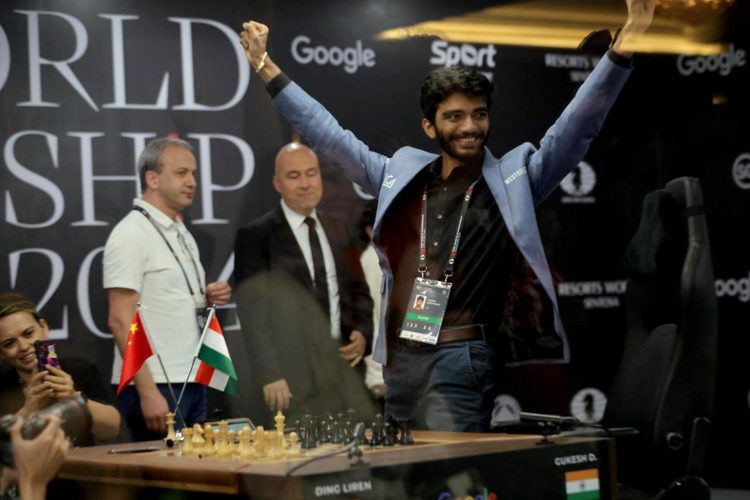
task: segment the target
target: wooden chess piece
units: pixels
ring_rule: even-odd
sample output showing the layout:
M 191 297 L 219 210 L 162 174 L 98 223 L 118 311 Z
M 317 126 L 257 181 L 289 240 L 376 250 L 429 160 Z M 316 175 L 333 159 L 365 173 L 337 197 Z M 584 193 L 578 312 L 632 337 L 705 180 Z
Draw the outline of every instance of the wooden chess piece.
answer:
M 194 450 L 199 453 L 202 449 L 205 442 L 203 438 L 203 430 L 200 424 L 196 423 L 193 427 L 192 432 L 193 436 L 192 437 L 192 442 Z
M 258 426 L 254 432 L 253 431 L 255 453 L 258 458 L 262 458 L 266 457 L 267 452 L 266 433 L 263 426 Z
M 240 430 L 239 435 L 239 454 L 241 459 L 246 460 L 252 458 L 254 455 L 254 450 L 251 444 L 251 434 L 252 432 L 248 424 Z
M 301 452 L 299 446 L 298 440 L 298 436 L 296 432 L 291 432 L 289 435 L 289 446 L 286 454 L 290 457 L 296 457 L 300 456 Z
M 400 434 L 399 443 L 402 445 L 414 445 L 414 440 L 410 431 L 410 420 L 406 419 L 402 419 L 398 421 L 401 432 Z
M 353 437 L 353 427 L 356 421 L 356 412 L 353 408 L 349 408 L 346 412 L 346 416 L 344 432 L 344 442 L 349 442 Z
M 392 425 L 387 421 L 384 425 L 383 439 L 382 444 L 384 446 L 394 446 L 395 442 L 394 435 L 392 431 Z
M 231 457 L 232 451 L 228 443 L 228 429 L 226 425 L 222 426 L 220 423 L 219 429 L 217 434 L 216 445 L 216 453 L 218 457 L 223 458 L 227 458 Z M 233 433 L 232 438 L 233 440 Z
M 186 427 L 181 430 L 183 437 L 181 453 L 183 455 L 188 455 L 192 454 L 194 450 L 193 441 L 193 429 L 189 427 Z
M 206 423 L 204 426 L 204 454 L 208 456 L 213 456 L 216 452 L 214 438 L 213 428 L 211 424 Z
M 302 431 L 302 436 L 301 449 L 309 449 L 316 448 L 317 444 L 315 440 L 314 422 L 311 416 L 308 414 L 303 417 L 303 423 L 300 431 Z
M 230 456 L 234 455 L 234 454 L 237 449 L 237 445 L 236 441 L 238 432 L 237 434 L 234 430 L 229 430 L 227 436 L 227 447 L 229 451 Z
M 277 439 L 279 443 L 279 447 L 282 452 L 286 447 L 286 443 L 284 435 L 285 423 L 285 417 L 282 412 L 278 410 L 276 415 L 274 418 L 277 435 Z
M 274 460 L 279 459 L 282 455 L 283 451 L 278 432 L 272 431 L 267 432 L 268 450 L 268 458 Z M 282 435 L 281 435 L 283 440 L 283 433 Z
M 333 435 L 333 418 L 329 413 L 325 417 L 321 417 L 318 422 L 318 426 L 319 430 L 318 435 L 318 443 L 325 444 L 331 442 Z
M 167 430 L 167 434 L 164 440 L 167 447 L 172 448 L 177 440 L 175 429 L 175 422 L 174 413 L 169 412 L 165 415 Z
M 281 411 L 279 410 L 278 409 L 276 416 L 274 417 L 275 425 L 276 430 L 283 435 L 284 431 L 285 422 L 285 418 Z
M 376 420 L 372 424 L 372 434 L 370 442 L 371 446 L 379 446 L 383 445 L 384 438 L 383 427 L 383 416 L 379 412 L 376 416 Z
M 344 416 L 343 413 L 338 413 L 334 426 L 334 436 L 331 442 L 338 444 L 344 443 L 346 441 Z

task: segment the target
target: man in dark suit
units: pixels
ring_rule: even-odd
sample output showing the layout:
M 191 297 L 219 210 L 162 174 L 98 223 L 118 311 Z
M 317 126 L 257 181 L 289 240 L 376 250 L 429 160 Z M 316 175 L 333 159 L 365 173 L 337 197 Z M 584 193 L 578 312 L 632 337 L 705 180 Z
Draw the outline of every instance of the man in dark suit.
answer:
M 373 325 L 372 302 L 360 263 L 345 226 L 315 210 L 323 194 L 319 163 L 314 151 L 300 144 L 292 143 L 283 147 L 277 155 L 273 183 L 282 198 L 279 206 L 239 231 L 235 246 L 235 279 L 239 314 L 255 390 L 260 384 L 266 404 L 272 412 L 282 410 L 290 417 L 309 413 L 319 415 L 329 411 L 335 414 L 352 407 L 363 417 L 370 417 L 376 407 L 365 386 L 362 358 L 371 350 Z

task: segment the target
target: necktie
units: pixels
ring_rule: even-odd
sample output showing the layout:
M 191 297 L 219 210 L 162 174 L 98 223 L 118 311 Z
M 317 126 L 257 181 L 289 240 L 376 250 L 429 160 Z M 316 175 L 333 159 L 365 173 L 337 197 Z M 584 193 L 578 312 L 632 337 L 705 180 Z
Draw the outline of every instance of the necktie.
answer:
M 330 315 L 327 277 L 321 244 L 315 229 L 316 223 L 315 219 L 306 216 L 305 222 L 308 226 L 309 232 L 309 239 L 312 256 L 314 272 L 314 276 L 315 296 L 327 318 Z

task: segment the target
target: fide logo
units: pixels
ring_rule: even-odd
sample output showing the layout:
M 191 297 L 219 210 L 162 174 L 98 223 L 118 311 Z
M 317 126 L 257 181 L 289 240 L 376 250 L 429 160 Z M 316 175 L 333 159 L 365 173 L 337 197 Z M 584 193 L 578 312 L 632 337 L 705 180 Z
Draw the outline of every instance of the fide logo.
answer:
M 750 153 L 741 153 L 735 160 L 732 169 L 733 180 L 738 187 L 742 189 L 750 189 Z
M 595 203 L 595 198 L 589 195 L 593 190 L 596 184 L 596 174 L 592 166 L 583 160 L 582 162 L 561 181 L 560 186 L 563 191 L 569 195 L 561 198 L 562 203 Z
M 598 423 L 602 420 L 607 403 L 607 398 L 603 392 L 595 388 L 584 388 L 577 392 L 572 399 L 570 406 L 571 415 L 581 422 L 587 424 L 594 424 Z

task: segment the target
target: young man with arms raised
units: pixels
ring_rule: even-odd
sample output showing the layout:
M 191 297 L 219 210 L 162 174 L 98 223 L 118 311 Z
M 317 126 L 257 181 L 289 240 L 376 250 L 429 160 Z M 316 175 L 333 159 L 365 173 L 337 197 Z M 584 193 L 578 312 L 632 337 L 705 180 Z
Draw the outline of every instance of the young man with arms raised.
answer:
M 488 431 L 494 398 L 498 391 L 498 368 L 508 361 L 499 329 L 514 267 L 522 258 L 532 270 L 551 301 L 557 338 L 547 343 L 558 347 L 542 354 L 562 363 L 569 359 L 569 349 L 558 310 L 551 274 L 545 258 L 534 209 L 583 158 L 631 71 L 627 44 L 647 29 L 653 17 L 654 0 L 627 0 L 628 19 L 619 36 L 537 147 L 527 142 L 496 158 L 484 144 L 490 128 L 489 111 L 493 86 L 484 75 L 470 68 L 439 68 L 428 75 L 421 89 L 422 129 L 441 147 L 438 155 L 408 147 L 400 149 L 390 158 L 374 152 L 338 123 L 332 115 L 283 73 L 267 52 L 268 27 L 255 21 L 245 22 L 240 38 L 249 62 L 265 82 L 278 110 L 321 157 L 341 167 L 350 178 L 379 200 L 372 234 L 384 274 L 380 336 L 372 358 L 385 365 L 386 413 L 398 420 L 411 420 L 415 426 L 437 430 Z M 414 312 L 415 296 L 426 295 L 430 322 L 419 321 L 426 314 Z M 429 325 L 443 323 L 438 330 Z

